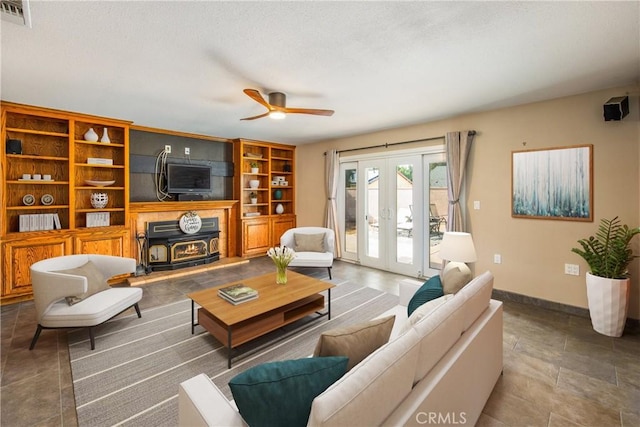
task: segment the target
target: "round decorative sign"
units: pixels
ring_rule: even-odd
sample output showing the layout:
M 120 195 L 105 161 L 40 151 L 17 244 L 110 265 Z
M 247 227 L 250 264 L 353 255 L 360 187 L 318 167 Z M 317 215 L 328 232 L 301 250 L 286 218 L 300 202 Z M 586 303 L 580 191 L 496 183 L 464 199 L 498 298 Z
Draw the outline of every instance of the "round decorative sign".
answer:
M 30 206 L 34 205 L 35 201 L 35 197 L 31 194 L 25 194 L 22 199 L 25 206 Z
M 202 223 L 201 219 L 196 212 L 191 211 L 182 215 L 179 222 L 180 229 L 187 234 L 192 234 L 196 233 L 201 230 Z
M 44 194 L 41 198 L 41 203 L 44 205 L 48 206 L 53 204 L 54 200 L 53 196 L 49 194 Z

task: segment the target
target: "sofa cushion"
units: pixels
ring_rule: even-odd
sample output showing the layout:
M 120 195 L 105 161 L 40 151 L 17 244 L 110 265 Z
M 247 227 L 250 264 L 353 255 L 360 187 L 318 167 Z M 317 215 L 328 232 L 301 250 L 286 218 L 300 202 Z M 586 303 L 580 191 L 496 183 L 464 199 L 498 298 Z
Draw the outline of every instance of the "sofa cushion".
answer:
M 464 286 L 471 281 L 472 275 L 469 271 L 465 272 L 461 271 L 459 267 L 451 267 L 453 268 L 446 269 L 441 279 L 444 294 L 454 294 L 458 292 Z
M 493 288 L 493 281 L 494 277 L 490 271 L 486 271 L 480 275 L 475 277 L 472 281 L 461 289 L 459 293 L 464 295 L 466 300 L 463 310 L 465 314 L 464 330 L 467 330 L 480 315 L 488 307 Z
M 367 426 L 380 425 L 401 403 L 411 392 L 416 367 L 419 345 L 417 333 L 411 330 L 381 347 L 348 372 L 314 400 L 308 424 L 316 427 L 329 426 Z
M 295 247 L 295 252 L 325 252 L 324 245 L 325 233 L 313 234 L 294 233 Z
M 289 266 L 294 267 L 298 266 L 311 267 L 328 267 L 332 266 L 333 262 L 333 254 L 329 252 L 296 252 L 296 257 L 290 262 Z
M 312 402 L 314 398 L 345 374 L 348 360 L 346 357 L 320 357 L 264 363 L 249 369 L 231 379 L 229 385 L 239 411 L 246 423 L 251 426 L 305 426 L 308 420 Z
M 407 320 L 400 331 L 401 334 L 404 333 L 414 325 L 424 318 L 427 317 L 453 297 L 453 294 L 448 294 L 435 299 L 434 299 L 423 304 L 416 309 Z
M 408 317 L 410 317 L 414 310 L 426 302 L 440 297 L 444 295 L 440 277 L 437 275 L 428 279 L 416 292 L 409 302 L 407 309 Z
M 427 316 L 418 321 L 413 327 L 420 338 L 420 349 L 414 381 L 416 383 L 424 378 L 438 362 L 460 338 L 463 331 L 463 325 L 465 316 L 463 306 L 465 302 L 465 297 L 459 293 L 453 296 Z
M 359 363 L 375 350 L 388 342 L 395 320 L 395 315 L 373 320 L 363 323 L 346 327 L 338 328 L 328 331 L 322 333 L 317 343 L 313 356 L 344 356 L 349 358 L 349 362 L 347 368 L 349 370 Z
M 57 273 L 61 273 L 78 276 L 84 276 L 87 280 L 87 291 L 78 295 L 70 295 L 65 298 L 68 305 L 73 305 L 78 303 L 90 296 L 104 290 L 111 289 L 101 272 L 93 262 L 89 261 L 81 266 L 75 268 L 62 270 L 53 270 Z
M 140 301 L 143 295 L 143 288 L 135 287 L 114 287 L 96 294 L 95 294 L 70 307 L 63 299 L 51 305 L 40 320 L 40 324 L 44 327 L 58 328 L 61 327 L 85 327 L 97 325 L 106 321 Z

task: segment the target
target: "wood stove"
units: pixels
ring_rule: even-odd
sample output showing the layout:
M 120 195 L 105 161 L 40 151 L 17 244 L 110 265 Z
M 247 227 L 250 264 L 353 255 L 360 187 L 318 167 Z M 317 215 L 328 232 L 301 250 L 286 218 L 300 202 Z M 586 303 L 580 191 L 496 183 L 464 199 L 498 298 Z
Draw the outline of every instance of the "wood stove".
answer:
M 202 224 L 199 230 L 193 233 L 186 233 L 181 229 L 179 221 L 170 221 L 150 222 L 147 226 L 147 248 L 146 253 L 147 271 L 153 271 L 172 270 L 185 267 L 207 264 L 219 259 L 219 236 L 218 217 L 201 219 Z

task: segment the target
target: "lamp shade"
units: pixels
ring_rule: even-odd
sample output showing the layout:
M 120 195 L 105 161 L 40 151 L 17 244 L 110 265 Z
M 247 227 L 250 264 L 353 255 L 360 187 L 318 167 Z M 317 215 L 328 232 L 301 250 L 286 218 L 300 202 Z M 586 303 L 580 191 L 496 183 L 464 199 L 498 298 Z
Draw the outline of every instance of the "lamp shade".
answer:
M 471 234 L 463 232 L 445 232 L 441 243 L 439 252 L 440 258 L 450 261 L 457 262 L 473 262 L 477 261 L 477 257 Z

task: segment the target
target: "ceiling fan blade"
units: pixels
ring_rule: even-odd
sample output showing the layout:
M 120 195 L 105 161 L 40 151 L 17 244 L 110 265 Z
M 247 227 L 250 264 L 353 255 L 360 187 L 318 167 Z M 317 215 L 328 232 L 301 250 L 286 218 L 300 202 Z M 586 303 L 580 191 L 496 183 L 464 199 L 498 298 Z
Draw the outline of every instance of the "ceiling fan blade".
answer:
M 252 120 L 268 116 L 270 112 L 266 112 L 266 113 L 259 115 L 245 118 L 239 119 L 242 120 Z
M 300 114 L 306 114 L 326 116 L 331 116 L 334 114 L 334 110 L 317 109 L 295 108 L 285 108 L 283 109 L 285 113 Z
M 253 89 L 244 89 L 243 92 L 257 102 L 269 109 L 271 109 L 271 105 L 265 100 L 257 90 Z

